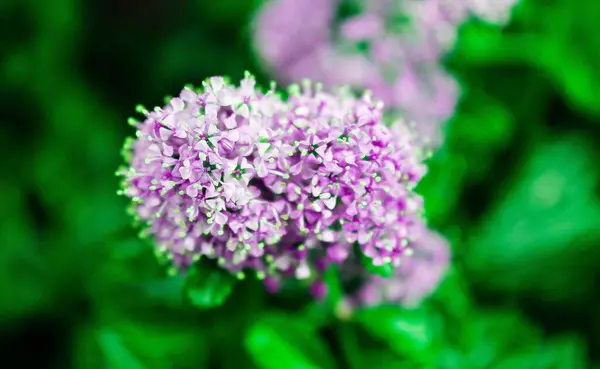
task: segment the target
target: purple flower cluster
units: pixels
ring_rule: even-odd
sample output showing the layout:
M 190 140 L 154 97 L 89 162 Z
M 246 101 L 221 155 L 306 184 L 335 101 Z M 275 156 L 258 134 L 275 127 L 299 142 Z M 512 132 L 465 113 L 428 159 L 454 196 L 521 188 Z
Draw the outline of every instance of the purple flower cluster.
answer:
M 328 265 L 345 263 L 356 245 L 373 264 L 401 266 L 418 236 L 422 201 L 413 189 L 425 172 L 421 151 L 413 144 L 411 130 L 398 121 L 389 129 L 382 121 L 382 105 L 366 94 L 358 100 L 347 88 L 326 94 L 319 85 L 291 86 L 287 101 L 272 90 L 264 93 L 256 88 L 254 78 L 248 73 L 237 88 L 220 77 L 213 77 L 199 90 L 185 89 L 165 107 L 148 111 L 140 109 L 146 116 L 143 122 L 131 121 L 137 129 L 136 138 L 126 142 L 126 157 L 130 164 L 117 173 L 124 177 L 123 194 L 132 199 L 134 213 L 139 220 L 147 224 L 147 231 L 154 239 L 160 251 L 169 257 L 176 266 L 183 269 L 202 256 L 217 260 L 220 266 L 235 274 L 254 269 L 269 289 L 275 290 L 286 277 L 315 281 L 315 294 L 320 295 L 319 278 Z
M 434 291 L 447 269 L 450 261 L 449 244 L 444 238 L 419 224 L 419 238 L 412 244 L 410 257 L 405 258 L 400 266 L 395 270 L 395 274 L 389 279 L 374 275 L 368 276 L 367 281 L 355 295 L 350 297 L 348 301 L 351 306 L 373 306 L 385 303 L 400 303 L 406 306 L 417 306 L 423 298 Z
M 328 86 L 349 85 L 361 89 L 369 89 L 386 104 L 386 109 L 415 123 L 420 135 L 434 146 L 440 142 L 441 126 L 453 113 L 459 94 L 458 83 L 440 66 L 440 58 L 452 47 L 458 26 L 472 14 L 493 21 L 506 20 L 514 0 L 404 0 L 400 1 L 380 0 L 355 0 L 361 7 L 362 13 L 344 20 L 336 27 L 336 12 L 342 0 L 272 0 L 267 2 L 255 20 L 254 35 L 257 52 L 278 79 L 286 83 L 307 78 L 321 82 Z

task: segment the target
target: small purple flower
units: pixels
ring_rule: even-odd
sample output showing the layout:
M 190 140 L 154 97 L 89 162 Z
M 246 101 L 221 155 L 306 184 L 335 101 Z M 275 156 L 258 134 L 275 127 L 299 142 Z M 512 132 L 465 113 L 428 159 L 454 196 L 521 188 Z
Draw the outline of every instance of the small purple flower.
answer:
M 422 153 L 414 143 L 411 131 L 399 120 L 391 129 L 382 124 L 382 104 L 366 94 L 358 100 L 345 88 L 333 94 L 324 92 L 319 85 L 292 86 L 286 102 L 272 90 L 264 93 L 254 87 L 254 78 L 249 73 L 237 88 L 218 76 L 209 79 L 200 90 L 185 89 L 165 107 L 143 112 L 147 118 L 142 122 L 134 122 L 137 138 L 127 146 L 129 165 L 118 172 L 124 179 L 123 193 L 132 200 L 136 217 L 146 224 L 160 251 L 167 255 L 178 268 L 183 269 L 201 256 L 217 260 L 220 266 L 235 274 L 245 269 L 255 269 L 269 290 L 275 290 L 288 278 L 312 280 L 314 296 L 321 297 L 327 292 L 319 280 L 329 264 L 343 264 L 352 254 L 355 245 L 377 265 L 401 265 L 415 237 L 413 224 L 422 212 L 422 200 L 413 190 L 425 172 Z

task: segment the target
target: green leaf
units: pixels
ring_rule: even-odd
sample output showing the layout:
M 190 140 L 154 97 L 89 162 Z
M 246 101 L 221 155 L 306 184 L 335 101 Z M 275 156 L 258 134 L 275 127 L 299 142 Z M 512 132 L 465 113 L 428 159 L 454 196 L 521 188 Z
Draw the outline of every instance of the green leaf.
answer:
M 417 187 L 418 192 L 422 195 L 425 200 L 425 208 L 428 219 L 431 223 L 442 224 L 451 216 L 455 220 L 457 216 L 456 208 L 461 191 L 464 185 L 465 179 L 469 168 L 464 156 L 454 153 L 449 152 L 449 150 L 442 148 L 428 161 L 429 171 Z
M 515 311 L 509 310 L 507 311 L 499 311 L 480 313 L 465 321 L 461 330 L 461 345 L 464 352 L 463 358 L 465 366 L 470 367 L 484 368 L 492 367 L 492 364 L 523 349 L 534 347 L 539 343 L 540 333 L 531 324 Z
M 600 60 L 600 55 L 597 51 L 600 46 L 600 38 L 596 32 L 597 20 L 600 15 L 600 4 L 596 1 L 575 2 L 567 0 L 556 0 L 551 2 L 539 1 L 521 1 L 514 14 L 511 32 L 504 32 L 498 27 L 473 22 L 463 25 L 454 52 L 459 64 L 488 66 L 492 64 L 525 64 L 542 71 L 556 86 L 556 91 L 562 93 L 572 106 L 588 114 L 600 115 L 600 95 L 595 92 L 600 78 L 597 66 Z
M 446 319 L 452 318 L 455 319 L 463 319 L 471 313 L 472 309 L 472 303 L 469 296 L 467 284 L 463 277 L 455 267 L 451 266 L 446 273 L 446 275 L 433 294 L 429 299 L 430 303 L 439 306 L 439 310 L 446 314 Z
M 542 28 L 541 32 L 532 36 L 539 49 L 538 53 L 530 55 L 530 62 L 541 69 L 558 84 L 557 90 L 563 93 L 573 106 L 588 114 L 600 115 L 600 97 L 596 88 L 600 79 L 597 66 L 600 61 L 600 57 L 597 51 L 600 46 L 600 38 L 596 32 L 597 20 L 600 15 L 600 5 L 595 1 L 590 1 L 575 3 L 564 0 L 559 0 L 556 5 L 546 7 L 545 12 L 550 14 L 544 14 L 540 12 L 539 6 L 534 6 L 533 1 L 530 7 L 531 16 L 525 26 Z M 551 26 L 546 22 L 554 22 L 547 15 L 553 16 L 559 21 Z M 576 38 L 580 42 L 573 42 Z M 546 21 L 541 20 L 548 17 Z
M 507 195 L 497 203 L 485 217 L 478 231 L 472 233 L 468 249 L 468 268 L 486 285 L 507 290 L 522 291 L 533 289 L 552 298 L 571 298 L 576 295 L 584 296 L 591 291 L 596 262 L 600 260 L 597 243 L 600 239 L 600 202 L 594 191 L 598 182 L 597 158 L 593 156 L 594 147 L 586 138 L 578 136 L 566 136 L 554 141 L 544 142 L 534 148 L 514 182 L 509 185 Z
M 108 367 L 118 369 L 151 369 L 190 368 L 205 367 L 207 356 L 204 334 L 200 327 L 187 324 L 186 319 L 180 319 L 181 322 L 158 323 L 141 320 L 133 316 L 126 316 L 119 318 L 125 320 L 79 328 L 77 332 L 75 351 L 77 367 Z
M 215 307 L 222 305 L 230 294 L 237 279 L 228 272 L 208 263 L 202 261 L 191 266 L 187 274 L 184 284 L 184 288 L 185 294 L 191 304 L 201 309 Z
M 388 351 L 382 350 L 374 351 L 364 352 L 360 354 L 360 364 L 355 367 L 358 368 L 369 368 L 402 369 L 424 369 L 425 367 L 408 360 L 400 358 Z
M 331 308 L 335 308 L 342 299 L 344 293 L 341 285 L 339 268 L 334 264 L 329 267 L 325 273 L 324 280 L 327 286 L 327 295 L 326 300 L 328 304 Z
M 283 368 L 298 369 L 321 369 L 336 368 L 335 362 L 325 344 L 311 327 L 302 322 L 296 321 L 293 316 L 271 315 L 264 317 L 253 324 L 247 333 L 245 340 L 245 346 L 250 353 L 255 363 L 262 369 L 279 369 Z
M 586 357 L 585 348 L 582 342 L 575 337 L 559 337 L 561 338 L 551 340 L 532 348 L 504 358 L 501 362 L 493 366 L 493 369 L 534 368 L 547 369 L 582 369 L 589 368 Z
M 40 241 L 36 239 L 39 233 L 34 231 L 32 220 L 27 216 L 26 199 L 25 195 L 17 183 L 6 182 L 0 184 L 0 191 L 4 195 L 2 199 L 3 205 L 0 209 L 0 216 L 3 220 L 0 224 L 0 284 L 0 315 L 7 317 L 24 313 L 29 313 L 52 303 L 55 277 L 48 274 L 60 268 L 47 268 L 50 257 L 60 260 L 62 255 L 61 249 L 43 248 L 37 247 Z M 54 252 L 56 256 L 50 255 L 49 251 Z M 19 288 L 15 288 L 18 284 Z
M 215 2 L 206 2 L 197 0 L 192 2 L 193 9 L 201 14 L 210 20 L 218 20 L 224 24 L 230 23 L 228 24 L 244 23 L 248 22 L 248 17 L 255 12 L 262 2 L 261 0 L 248 0 L 241 3 L 237 0 L 226 0 Z
M 337 332 L 342 351 L 349 369 L 362 369 L 370 367 L 376 368 L 397 369 L 408 369 L 415 368 L 415 362 L 402 357 L 396 353 L 386 349 L 376 341 L 371 342 L 366 334 L 352 323 L 339 324 Z
M 509 112 L 501 103 L 490 97 L 486 96 L 486 90 L 479 88 L 467 94 L 467 98 L 461 103 L 460 108 L 453 120 L 448 125 L 449 137 L 454 143 L 474 149 L 478 151 L 492 151 L 498 147 L 504 146 L 510 139 L 515 126 L 514 121 Z
M 423 308 L 415 309 L 405 309 L 395 306 L 379 306 L 381 307 L 370 308 L 357 311 L 355 318 L 369 332 L 376 337 L 389 344 L 393 350 L 404 357 L 419 360 L 424 359 L 431 353 L 434 348 L 433 335 L 433 328 L 429 320 L 426 312 Z
M 120 336 L 116 332 L 107 329 L 107 330 L 98 331 L 97 336 L 98 343 L 109 367 L 117 369 L 142 369 L 146 367 L 127 349 L 127 348 L 122 341 Z

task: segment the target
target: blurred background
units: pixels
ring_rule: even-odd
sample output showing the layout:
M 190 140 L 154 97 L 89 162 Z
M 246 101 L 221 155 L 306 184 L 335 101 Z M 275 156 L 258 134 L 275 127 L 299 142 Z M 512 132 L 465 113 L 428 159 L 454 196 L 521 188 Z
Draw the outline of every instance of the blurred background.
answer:
M 600 31 L 600 1 L 522 0 L 506 28 L 472 21 L 462 25 L 456 46 L 444 63 L 460 82 L 462 94 L 457 110 L 445 127 L 445 141 L 429 161 L 430 171 L 418 190 L 424 195 L 430 225 L 446 236 L 453 246 L 453 267 L 437 292 L 418 309 L 409 313 L 389 310 L 366 312 L 346 322 L 329 317 L 302 292 L 267 297 L 258 283 L 249 279 L 237 284 L 223 307 L 198 312 L 181 301 L 179 279 L 166 277 L 149 244 L 139 239 L 125 210 L 126 200 L 116 195 L 118 180 L 113 173 L 122 162 L 120 152 L 124 139 L 135 132 L 126 122 L 137 104 L 162 105 L 164 96 L 177 94 L 185 83 L 197 84 L 212 75 L 229 75 L 235 82 L 249 69 L 264 86 L 272 77 L 254 55 L 249 29 L 260 0 L 179 1 L 149 0 L 3 0 L 0 4 L 0 78 L 3 166 L 0 182 L 0 347 L 3 363 L 12 368 L 478 368 L 600 368 L 600 165 Z

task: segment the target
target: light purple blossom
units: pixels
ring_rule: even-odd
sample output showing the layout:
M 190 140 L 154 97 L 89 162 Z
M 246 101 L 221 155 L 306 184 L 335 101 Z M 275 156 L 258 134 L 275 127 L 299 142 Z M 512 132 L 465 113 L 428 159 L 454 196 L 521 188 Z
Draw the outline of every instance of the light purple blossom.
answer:
M 382 124 L 382 104 L 366 94 L 358 100 L 347 88 L 326 94 L 319 85 L 292 86 L 289 90 L 290 97 L 285 101 L 272 89 L 264 93 L 255 88 L 254 78 L 248 73 L 237 88 L 220 77 L 210 78 L 200 90 L 185 89 L 165 107 L 147 111 L 141 108 L 146 120 L 132 123 L 137 129 L 136 139 L 128 141 L 126 148 L 129 165 L 118 172 L 124 179 L 123 194 L 132 199 L 134 215 L 147 225 L 146 232 L 153 237 L 159 250 L 169 257 L 176 266 L 183 270 L 200 256 L 218 260 L 219 265 L 233 273 L 240 273 L 245 269 L 255 270 L 270 290 L 275 290 L 288 278 L 312 280 L 315 296 L 322 296 L 326 291 L 319 281 L 321 273 L 332 263 L 345 263 L 357 243 L 362 253 L 378 265 L 389 264 L 399 266 L 415 238 L 414 225 L 422 211 L 422 201 L 413 189 L 425 172 L 422 153 L 413 141 L 413 133 L 399 120 L 391 129 Z
M 448 242 L 438 234 L 426 228 L 423 223 L 419 222 L 416 225 L 418 237 L 412 244 L 410 250 L 404 257 L 400 266 L 395 270 L 395 274 L 389 278 L 364 273 L 366 280 L 360 289 L 353 295 L 344 301 L 347 307 L 354 308 L 358 307 L 371 306 L 388 303 L 398 303 L 409 307 L 418 305 L 423 299 L 433 292 L 447 271 L 450 261 L 450 251 Z M 350 270 L 345 273 L 356 273 L 356 271 Z
M 377 0 L 366 0 L 357 2 L 362 6 L 362 13 L 341 21 L 338 29 L 334 29 L 336 11 L 342 1 L 336 0 L 268 0 L 254 22 L 255 48 L 263 61 L 279 80 L 286 83 L 307 78 L 321 82 L 327 86 L 350 85 L 359 89 L 369 89 L 385 103 L 387 110 L 400 113 L 403 118 L 416 123 L 416 127 L 422 137 L 434 146 L 441 141 L 441 125 L 452 115 L 459 96 L 458 83 L 441 67 L 440 60 L 454 44 L 458 26 L 471 16 L 478 16 L 489 21 L 505 22 L 515 0 L 488 1 L 484 0 L 405 0 L 399 1 Z

